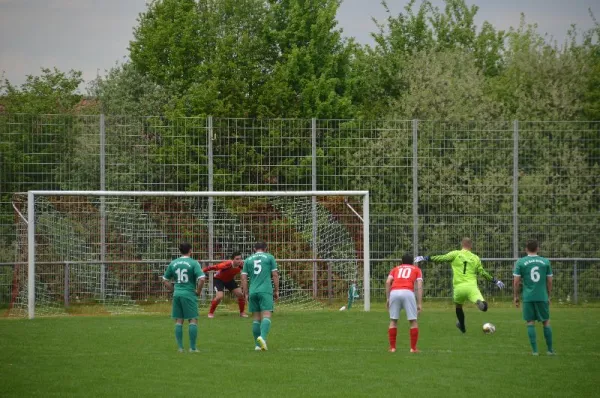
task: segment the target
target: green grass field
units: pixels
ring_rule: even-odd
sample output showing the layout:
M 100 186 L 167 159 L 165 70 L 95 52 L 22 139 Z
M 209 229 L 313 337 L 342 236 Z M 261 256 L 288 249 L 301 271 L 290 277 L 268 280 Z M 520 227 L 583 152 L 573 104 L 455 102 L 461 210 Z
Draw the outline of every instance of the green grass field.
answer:
M 331 396 L 502 396 L 596 396 L 600 370 L 600 307 L 551 308 L 556 356 L 547 358 L 540 325 L 537 332 L 541 356 L 531 357 L 525 327 L 518 310 L 505 307 L 493 308 L 486 315 L 471 307 L 466 310 L 468 334 L 462 335 L 455 327 L 454 308 L 444 305 L 426 306 L 420 320 L 420 354 L 409 354 L 407 323 L 401 322 L 398 334 L 398 353 L 387 353 L 387 315 L 379 303 L 371 313 L 358 311 L 284 312 L 274 314 L 268 352 L 254 352 L 250 319 L 241 319 L 234 314 L 218 313 L 215 319 L 200 318 L 199 354 L 176 353 L 172 322 L 167 316 L 64 317 L 29 320 L 0 320 L 0 396 L 7 396 L 203 396 Z M 486 320 L 494 323 L 498 329 L 494 335 L 483 335 L 480 327 Z M 184 340 L 187 346 L 187 327 L 184 328 Z

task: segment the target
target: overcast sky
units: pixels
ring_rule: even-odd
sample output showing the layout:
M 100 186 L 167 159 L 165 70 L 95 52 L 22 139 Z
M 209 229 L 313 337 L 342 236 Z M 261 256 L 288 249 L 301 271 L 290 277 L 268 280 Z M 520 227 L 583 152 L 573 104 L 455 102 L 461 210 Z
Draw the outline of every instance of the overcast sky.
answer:
M 0 0 L 0 69 L 13 84 L 21 84 L 27 74 L 38 74 L 41 67 L 57 67 L 62 70 L 74 69 L 83 71 L 84 78 L 89 81 L 127 56 L 127 49 L 138 14 L 145 9 L 145 0 Z M 600 0 L 467 0 L 467 4 L 475 4 L 479 6 L 477 22 L 479 26 L 486 19 L 499 29 L 507 29 L 511 26 L 518 26 L 521 11 L 525 13 L 529 22 L 537 22 L 540 32 L 547 33 L 562 42 L 570 25 L 574 23 L 583 30 L 594 26 L 588 12 L 589 7 L 600 18 Z M 378 0 L 344 0 L 338 14 L 338 19 L 345 35 L 355 37 L 359 43 L 373 43 L 369 33 L 377 30 L 370 17 L 381 20 L 385 18 L 385 12 Z M 402 10 L 408 0 L 387 0 L 392 12 L 396 14 Z M 442 0 L 433 0 L 434 5 L 442 5 Z

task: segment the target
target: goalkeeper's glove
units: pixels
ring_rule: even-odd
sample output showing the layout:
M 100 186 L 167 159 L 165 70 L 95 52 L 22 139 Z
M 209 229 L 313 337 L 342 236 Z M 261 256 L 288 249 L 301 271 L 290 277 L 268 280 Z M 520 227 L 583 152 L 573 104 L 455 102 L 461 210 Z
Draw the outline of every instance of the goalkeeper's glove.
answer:
M 431 256 L 418 256 L 414 258 L 414 263 L 417 263 L 425 261 L 429 261 L 430 257 Z
M 203 273 L 206 273 L 211 270 L 210 267 L 206 267 L 202 268 Z
M 503 289 L 505 286 L 505 284 L 501 281 L 494 278 L 492 281 L 498 288 Z

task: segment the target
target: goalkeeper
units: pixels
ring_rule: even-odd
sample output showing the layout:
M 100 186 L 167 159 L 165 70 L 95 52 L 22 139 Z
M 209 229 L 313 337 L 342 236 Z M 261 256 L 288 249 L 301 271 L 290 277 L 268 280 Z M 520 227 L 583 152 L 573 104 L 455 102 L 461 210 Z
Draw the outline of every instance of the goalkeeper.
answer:
M 483 269 L 481 261 L 479 257 L 471 252 L 472 248 L 472 240 L 469 238 L 463 238 L 461 244 L 461 250 L 452 251 L 444 255 L 424 256 L 416 256 L 415 263 L 424 261 L 441 262 L 450 262 L 453 273 L 453 300 L 456 306 L 456 314 L 458 321 L 456 325 L 462 333 L 466 333 L 465 318 L 463 309 L 463 305 L 467 300 L 477 304 L 480 311 L 487 311 L 488 306 L 477 286 L 477 276 L 480 275 L 487 280 L 492 282 L 500 289 L 504 288 L 504 283 L 493 277 Z

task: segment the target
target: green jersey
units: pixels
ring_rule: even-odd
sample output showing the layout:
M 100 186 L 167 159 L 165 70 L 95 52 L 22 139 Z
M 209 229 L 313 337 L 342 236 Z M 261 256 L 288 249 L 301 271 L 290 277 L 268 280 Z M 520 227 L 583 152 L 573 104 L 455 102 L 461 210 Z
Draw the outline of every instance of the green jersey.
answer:
M 249 294 L 262 293 L 273 294 L 272 277 L 272 271 L 277 271 L 277 264 L 274 257 L 271 254 L 263 252 L 257 252 L 246 259 L 243 267 L 242 274 L 248 275 L 249 281 L 250 283 Z
M 164 280 L 174 280 L 174 296 L 192 295 L 196 296 L 196 289 L 197 281 L 205 276 L 198 262 L 192 258 L 184 256 L 172 261 L 167 268 L 163 277 Z
M 552 271 L 550 261 L 543 257 L 535 255 L 529 255 L 519 259 L 515 264 L 513 275 L 522 277 L 523 287 L 523 302 L 547 302 L 549 298 L 547 290 L 547 277 L 552 277 Z
M 483 269 L 481 261 L 479 257 L 468 250 L 463 249 L 452 251 L 444 255 L 440 255 L 430 256 L 430 261 L 437 262 L 445 262 L 450 263 L 453 273 L 453 286 L 456 286 L 464 284 L 469 284 L 477 286 L 477 276 L 480 275 L 489 281 L 493 281 L 493 277 Z

